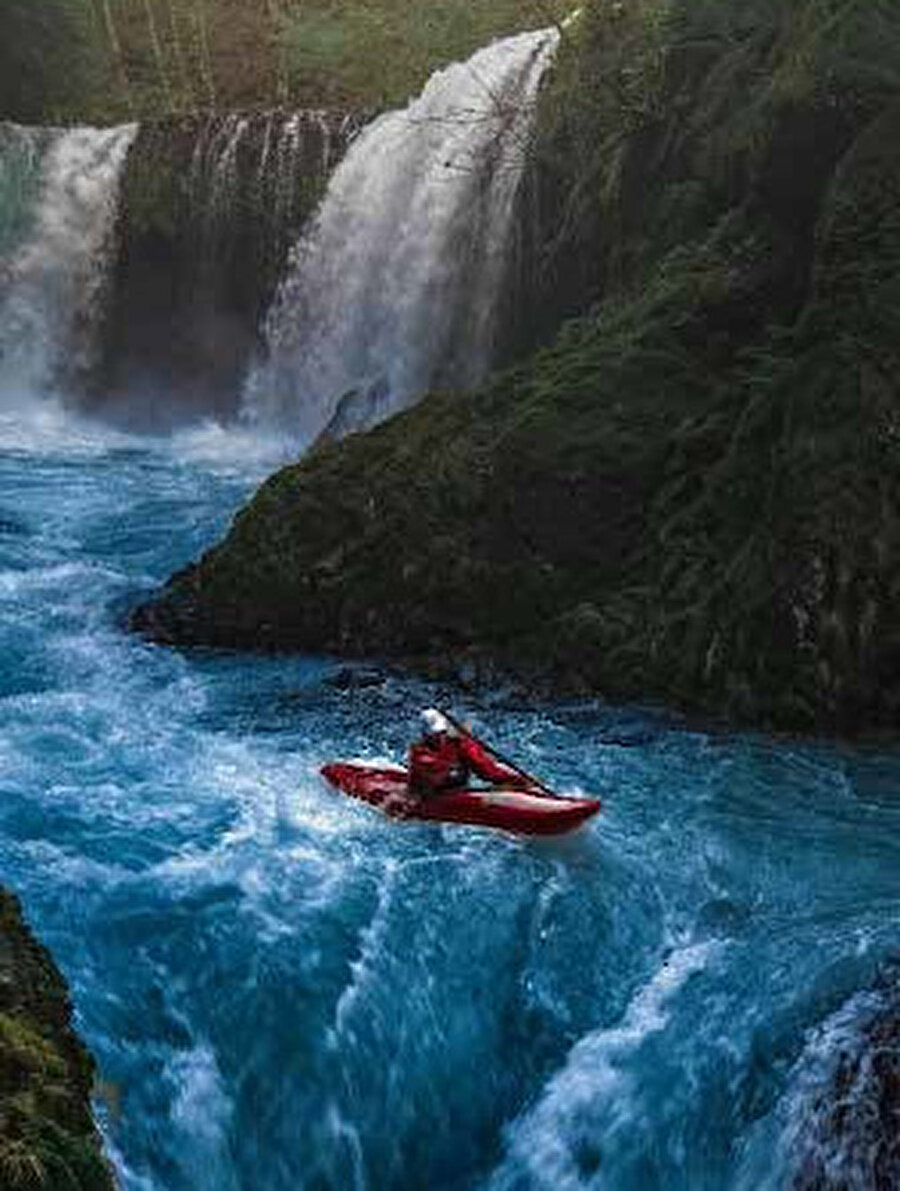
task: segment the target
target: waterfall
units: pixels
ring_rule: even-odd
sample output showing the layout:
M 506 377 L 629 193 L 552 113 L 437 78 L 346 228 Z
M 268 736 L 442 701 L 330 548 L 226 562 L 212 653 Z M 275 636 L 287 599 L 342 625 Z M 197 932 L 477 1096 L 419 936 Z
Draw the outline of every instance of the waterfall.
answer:
M 115 273 L 115 295 L 105 333 L 105 360 L 100 400 L 108 415 L 142 425 L 164 426 L 211 415 L 227 420 L 237 412 L 249 361 L 257 350 L 260 324 L 286 268 L 290 250 L 324 192 L 329 177 L 359 125 L 354 117 L 326 111 L 309 110 L 195 115 L 142 124 L 128 160 Z
M 439 71 L 405 111 L 385 114 L 360 133 L 357 118 L 320 111 L 194 115 L 111 129 L 36 130 L 0 124 L 0 391 L 63 394 L 130 425 L 160 428 L 212 414 L 228 420 L 240 410 L 246 421 L 311 441 L 326 428 L 334 435 L 371 424 L 438 386 L 468 387 L 481 380 L 492 362 L 516 196 L 527 155 L 537 89 L 559 39 L 555 30 L 499 40 L 464 63 Z
M 0 245 L 0 394 L 61 392 L 82 383 L 96 362 L 98 323 L 103 313 L 103 295 L 109 274 L 119 183 L 122 169 L 136 130 L 132 125 L 109 129 L 37 130 L 5 126 L 0 141 L 0 191 L 4 232 Z M 33 205 L 27 200 L 34 191 Z
M 383 115 L 359 136 L 334 174 L 317 215 L 294 249 L 290 268 L 264 324 L 268 356 L 252 370 L 245 394 L 245 416 L 261 424 L 282 426 L 310 442 L 323 431 L 336 435 L 368 425 L 411 403 L 432 386 L 471 386 L 483 377 L 491 363 L 496 327 L 497 301 L 507 259 L 515 199 L 528 150 L 537 90 L 559 39 L 554 29 L 501 40 L 433 76 L 422 95 L 404 111 Z
M 52 137 L 52 132 L 30 128 L 10 123 L 0 123 L 0 281 L 7 276 L 9 263 L 31 226 L 44 153 Z M 5 293 L 7 282 L 3 281 L 0 297 Z
M 184 123 L 192 146 L 187 175 L 182 184 L 185 204 L 181 217 L 183 233 L 182 253 L 193 261 L 200 275 L 208 278 L 221 265 L 222 255 L 230 252 L 250 218 L 259 255 L 254 264 L 261 267 L 274 260 L 282 265 L 291 243 L 309 212 L 308 194 L 328 178 L 356 127 L 355 119 L 321 110 L 305 110 L 289 113 L 278 112 L 216 114 Z

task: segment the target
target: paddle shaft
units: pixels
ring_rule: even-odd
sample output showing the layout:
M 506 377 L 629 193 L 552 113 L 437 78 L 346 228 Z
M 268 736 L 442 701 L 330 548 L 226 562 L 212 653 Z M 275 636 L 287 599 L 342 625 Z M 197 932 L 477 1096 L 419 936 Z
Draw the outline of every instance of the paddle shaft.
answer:
M 491 746 L 487 745 L 479 739 L 478 743 L 493 755 L 495 759 L 516 772 L 550 797 L 558 798 L 559 796 L 542 782 L 528 772 L 524 770 Z M 476 739 L 471 732 L 467 730 L 465 726 L 444 710 L 442 713 L 450 724 L 460 733 L 472 739 Z

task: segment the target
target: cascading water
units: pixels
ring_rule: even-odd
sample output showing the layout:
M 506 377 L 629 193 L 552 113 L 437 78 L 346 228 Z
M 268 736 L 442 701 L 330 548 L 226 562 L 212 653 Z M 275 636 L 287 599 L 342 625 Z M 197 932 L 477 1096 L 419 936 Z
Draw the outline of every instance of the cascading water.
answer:
M 181 211 L 182 253 L 195 267 L 199 278 L 213 279 L 222 257 L 232 254 L 249 218 L 258 250 L 257 268 L 275 260 L 279 268 L 308 211 L 308 197 L 330 175 L 357 124 L 353 118 L 315 109 L 290 113 L 276 112 L 214 115 L 187 124 L 185 130 L 191 142 L 190 161 L 183 190 L 184 206 Z
M 360 136 L 335 173 L 316 219 L 294 250 L 291 272 L 281 287 L 264 326 L 269 357 L 254 370 L 247 385 L 245 413 L 256 422 L 281 425 L 308 441 L 327 427 L 336 434 L 368 425 L 408 404 L 434 385 L 470 386 L 484 376 L 492 358 L 497 300 L 506 264 L 514 204 L 527 154 L 534 104 L 542 76 L 552 58 L 559 36 L 554 30 L 525 34 L 492 44 L 468 61 L 439 72 L 407 110 L 382 116 Z
M 345 114 L 312 110 L 194 116 L 142 125 L 129 160 L 115 278 L 116 293 L 107 331 L 102 402 L 109 414 L 142 424 L 165 425 L 211 415 L 229 419 L 236 411 L 249 360 L 258 345 L 258 326 L 283 274 L 290 249 L 325 188 L 329 176 L 358 124 Z
M 289 251 L 359 123 L 351 116 L 319 111 L 198 116 L 111 129 L 40 129 L 0 123 L 0 392 L 61 395 L 68 404 L 85 404 L 114 418 L 154 426 L 235 412 L 260 320 L 283 273 Z
M 44 154 L 54 135 L 52 130 L 36 129 L 10 123 L 0 123 L 0 263 L 1 299 L 8 289 L 10 279 L 8 274 L 11 261 L 31 227 Z
M 358 126 L 352 118 L 317 112 L 212 115 L 119 129 L 42 132 L 25 129 L 0 141 L 5 168 L 4 208 L 28 209 L 12 191 L 29 162 L 41 161 L 39 194 L 32 202 L 30 235 L 11 249 L 14 234 L 4 232 L 6 293 L 0 299 L 0 387 L 15 391 L 75 393 L 92 379 L 91 405 L 114 417 L 153 427 L 210 415 L 233 416 L 263 315 L 268 355 L 244 384 L 243 411 L 248 421 L 309 441 L 327 426 L 336 434 L 371 424 L 437 385 L 471 386 L 485 374 L 493 356 L 498 300 L 507 260 L 514 205 L 527 153 L 536 93 L 559 38 L 554 29 L 506 39 L 435 75 L 420 98 L 403 112 L 385 115 L 360 135 L 332 178 L 318 216 L 293 250 L 289 274 L 271 302 L 290 250 Z M 117 245 L 112 237 L 121 183 L 122 207 Z M 116 292 L 103 310 L 107 284 Z
M 38 191 L 34 210 L 26 216 L 31 226 L 24 239 L 11 235 L 4 237 L 4 258 L 0 263 L 0 394 L 47 394 L 79 386 L 96 361 L 98 322 L 102 315 L 103 293 L 109 278 L 119 180 L 137 128 L 125 126 L 106 130 L 83 128 L 52 131 L 8 128 L 0 140 L 3 178 L 32 177 L 39 160 L 39 180 L 25 189 Z M 5 181 L 3 201 L 19 211 L 19 225 L 26 219 L 21 202 L 16 204 L 12 181 Z
M 791 1191 L 887 1191 L 900 1186 L 900 1139 L 897 1094 L 900 1065 L 900 988 L 896 958 L 886 965 L 874 988 L 855 993 L 841 1008 L 809 1032 L 803 1052 L 790 1073 L 786 1087 L 773 1113 L 751 1132 L 737 1186 L 739 1191 L 751 1191 L 773 1184 L 789 1172 Z

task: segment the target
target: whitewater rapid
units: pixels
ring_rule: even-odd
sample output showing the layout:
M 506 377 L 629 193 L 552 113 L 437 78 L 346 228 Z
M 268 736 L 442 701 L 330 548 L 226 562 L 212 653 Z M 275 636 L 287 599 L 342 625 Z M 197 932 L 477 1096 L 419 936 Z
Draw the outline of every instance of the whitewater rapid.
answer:
M 900 942 L 900 758 L 896 753 L 705 733 L 656 713 L 591 703 L 535 704 L 508 690 L 476 696 L 313 657 L 278 658 L 158 649 L 124 632 L 127 608 L 215 539 L 271 464 L 262 445 L 210 427 L 163 442 L 113 434 L 46 409 L 29 420 L 0 419 L 0 880 L 13 887 L 71 983 L 79 1026 L 99 1062 L 102 1129 L 125 1191 L 414 1191 L 750 1191 L 788 1187 L 799 1162 L 833 1151 L 824 1097 L 837 1052 L 862 1045 L 880 970 Z M 575 838 L 534 844 L 475 829 L 394 823 L 327 790 L 316 773 L 323 760 L 343 756 L 401 758 L 421 704 L 450 704 L 496 744 L 562 790 L 601 794 L 606 814 Z M 865 1188 L 863 1157 L 844 1160 L 855 1189 Z M 859 1119 L 867 1119 L 865 1081 L 859 1079 Z

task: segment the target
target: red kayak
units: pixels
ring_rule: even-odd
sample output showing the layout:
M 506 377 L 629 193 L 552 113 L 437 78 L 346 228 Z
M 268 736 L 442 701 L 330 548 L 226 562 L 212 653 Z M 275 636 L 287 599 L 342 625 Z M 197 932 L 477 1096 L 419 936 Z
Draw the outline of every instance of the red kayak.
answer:
M 539 789 L 467 788 L 421 799 L 409 793 L 408 770 L 399 766 L 377 767 L 360 763 L 336 762 L 324 765 L 320 771 L 329 783 L 344 794 L 373 804 L 392 817 L 468 824 L 497 828 L 528 835 L 553 835 L 571 831 L 585 822 L 601 809 L 601 801 L 555 797 Z

